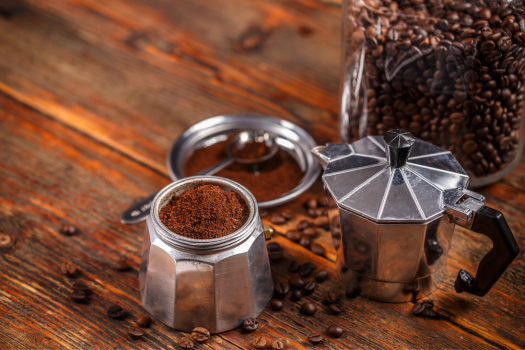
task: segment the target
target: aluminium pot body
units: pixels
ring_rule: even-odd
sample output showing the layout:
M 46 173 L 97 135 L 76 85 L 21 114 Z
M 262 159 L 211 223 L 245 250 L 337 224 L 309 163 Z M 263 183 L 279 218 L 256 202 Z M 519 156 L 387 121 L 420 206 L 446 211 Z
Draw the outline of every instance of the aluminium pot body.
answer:
M 143 307 L 157 319 L 168 326 L 183 331 L 190 331 L 196 327 L 204 327 L 212 333 L 220 333 L 240 326 L 246 319 L 259 316 L 273 295 L 273 284 L 265 240 L 265 236 L 254 197 L 246 188 L 228 179 L 210 176 L 199 176 L 182 179 L 167 186 L 154 199 L 150 216 L 147 217 L 139 276 L 139 282 Z M 234 233 L 220 238 L 202 240 L 192 239 L 177 235 L 166 228 L 159 219 L 159 211 L 171 198 L 201 184 L 216 184 L 228 191 L 234 191 L 244 199 L 250 210 L 250 214 L 245 224 Z

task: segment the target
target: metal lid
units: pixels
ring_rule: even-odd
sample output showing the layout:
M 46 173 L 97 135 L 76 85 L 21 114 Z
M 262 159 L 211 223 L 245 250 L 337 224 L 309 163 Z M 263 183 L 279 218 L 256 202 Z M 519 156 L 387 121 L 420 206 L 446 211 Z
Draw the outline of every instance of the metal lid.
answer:
M 279 197 L 274 199 L 258 203 L 258 207 L 265 208 L 283 204 L 296 198 L 310 187 L 315 181 L 322 170 L 310 151 L 316 144 L 312 137 L 303 129 L 291 122 L 267 115 L 252 113 L 239 113 L 216 116 L 206 119 L 190 127 L 182 133 L 172 146 L 167 158 L 167 164 L 170 176 L 174 180 L 184 178 L 183 165 L 191 156 L 194 150 L 217 141 L 225 140 L 228 136 L 237 131 L 254 129 L 267 131 L 273 134 L 278 146 L 289 153 L 297 162 L 303 172 L 303 178 L 295 188 Z
M 329 144 L 318 153 L 328 161 L 323 177 L 324 184 L 337 202 L 339 206 L 378 222 L 424 222 L 442 214 L 444 210 L 443 192 L 447 190 L 467 187 L 469 178 L 451 152 L 414 137 L 409 133 L 402 130 L 391 130 L 384 136 L 369 136 L 351 144 Z

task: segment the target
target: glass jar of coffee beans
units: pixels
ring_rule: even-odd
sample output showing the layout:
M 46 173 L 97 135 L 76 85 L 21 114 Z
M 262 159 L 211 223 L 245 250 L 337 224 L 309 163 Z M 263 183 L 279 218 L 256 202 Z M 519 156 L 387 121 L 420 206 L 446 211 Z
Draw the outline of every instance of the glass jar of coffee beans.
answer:
M 452 152 L 471 177 L 471 187 L 478 187 L 502 178 L 518 161 L 521 154 L 524 100 L 525 52 L 525 0 L 343 0 L 343 78 L 341 92 L 341 138 L 347 143 L 369 135 L 383 135 L 389 130 L 397 128 L 408 130 L 417 137 L 435 144 Z

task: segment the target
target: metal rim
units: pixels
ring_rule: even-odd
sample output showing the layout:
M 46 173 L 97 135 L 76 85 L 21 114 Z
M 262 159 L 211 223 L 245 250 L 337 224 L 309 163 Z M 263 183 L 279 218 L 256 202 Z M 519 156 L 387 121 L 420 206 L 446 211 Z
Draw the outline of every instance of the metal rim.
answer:
M 192 126 L 184 131 L 173 144 L 167 156 L 167 167 L 171 178 L 175 181 L 184 178 L 182 171 L 183 159 L 180 155 L 185 153 L 185 147 L 190 141 L 195 142 L 196 139 L 202 139 L 215 133 L 225 132 L 231 130 L 246 128 L 260 128 L 273 133 L 294 143 L 300 150 L 300 155 L 304 163 L 304 173 L 303 178 L 299 184 L 292 190 L 278 198 L 258 203 L 258 207 L 263 208 L 271 207 L 283 204 L 296 198 L 308 189 L 315 182 L 321 171 L 322 170 L 310 151 L 316 144 L 314 140 L 305 130 L 293 123 L 268 115 L 253 113 L 238 113 L 221 115 L 206 119 Z M 209 132 L 211 128 L 215 131 L 213 133 Z
M 195 176 L 182 179 L 168 185 L 158 192 L 152 203 L 152 217 L 159 236 L 168 245 L 186 250 L 202 252 L 213 252 L 230 248 L 240 243 L 249 237 L 254 231 L 257 226 L 258 215 L 257 212 L 257 204 L 253 195 L 243 186 L 231 180 L 224 178 L 212 176 Z M 245 201 L 248 206 L 250 213 L 245 223 L 239 229 L 232 233 L 222 237 L 210 239 L 194 239 L 182 236 L 170 230 L 164 225 L 160 219 L 159 214 L 160 209 L 166 204 L 174 193 L 181 191 L 181 193 L 188 189 L 196 187 L 201 184 L 214 184 L 235 192 L 239 194 Z

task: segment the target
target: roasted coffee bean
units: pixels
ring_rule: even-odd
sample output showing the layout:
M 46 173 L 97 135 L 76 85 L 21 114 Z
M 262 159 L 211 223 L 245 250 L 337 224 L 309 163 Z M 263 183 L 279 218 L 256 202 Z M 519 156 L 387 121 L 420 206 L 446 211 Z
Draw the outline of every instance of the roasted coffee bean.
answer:
M 435 318 L 436 316 L 436 312 L 434 310 L 427 308 L 424 309 L 422 313 L 422 316 L 430 318 Z
M 60 229 L 60 233 L 64 234 L 69 236 L 74 235 L 78 233 L 78 231 L 76 227 L 72 225 L 63 225 Z
M 138 317 L 135 323 L 140 327 L 145 328 L 149 327 L 151 325 L 152 321 L 150 315 L 146 314 L 142 314 L 142 315 Z
M 274 214 L 276 215 L 272 215 L 271 219 L 270 217 L 270 222 L 276 225 L 281 225 L 285 223 L 286 221 L 286 219 L 280 215 Z
M 107 313 L 109 317 L 114 318 L 121 318 L 124 314 L 125 311 L 124 310 L 121 306 L 114 304 L 115 305 L 111 305 L 108 309 L 108 311 Z
M 130 327 L 129 329 L 128 327 L 128 332 L 127 332 L 130 337 L 131 338 L 136 340 L 141 339 L 143 335 L 143 331 L 139 328 L 135 327 Z
M 302 235 L 299 241 L 299 245 L 303 246 L 301 247 L 309 248 L 311 243 L 311 241 L 310 237 L 306 235 Z
M 318 227 L 329 224 L 329 217 L 325 215 L 321 215 L 321 216 L 316 217 L 313 222 L 314 225 Z
M 309 209 L 308 209 L 307 213 L 310 217 L 315 218 L 322 216 L 326 214 L 326 209 L 324 208 L 317 208 L 313 209 L 311 208 Z
M 434 301 L 430 299 L 426 299 L 422 301 L 421 300 L 421 304 L 425 306 L 425 308 L 432 309 L 434 306 Z
M 324 197 L 320 197 L 317 199 L 317 203 L 319 207 L 331 207 L 331 203 L 327 200 L 327 198 L 323 196 Z
M 314 291 L 316 287 L 316 283 L 314 281 L 310 281 L 305 284 L 304 289 L 305 294 L 310 294 Z
M 81 281 L 73 283 L 73 284 L 71 288 L 72 290 L 77 291 L 75 290 L 86 292 L 90 289 L 89 288 L 84 282 L 79 282 Z
M 314 198 L 309 198 L 305 203 L 305 207 L 308 208 L 313 209 L 317 208 L 318 204 L 317 205 L 317 200 Z
M 436 314 L 438 318 L 446 320 L 450 319 L 451 315 L 448 311 L 441 308 L 439 309 L 437 309 Z
M 316 268 L 316 266 L 312 263 L 308 262 L 304 264 L 297 270 L 297 272 L 300 276 L 305 277 L 309 276 Z
M 354 298 L 358 296 L 361 292 L 360 286 L 356 283 L 345 292 L 345 295 L 350 298 Z
M 291 219 L 292 217 L 293 219 L 293 214 L 291 210 L 285 210 L 281 212 L 281 216 L 287 220 Z
M 420 303 L 415 303 L 412 308 L 412 312 L 415 316 L 419 316 L 422 315 L 423 311 L 426 309 L 425 305 L 424 305 Z
M 317 233 L 316 229 L 313 227 L 308 227 L 303 230 L 303 234 L 308 236 L 310 237 L 314 237 Z
M 72 276 L 76 274 L 77 270 L 76 266 L 72 263 L 70 261 L 64 260 L 61 266 L 61 270 L 60 268 L 61 273 L 65 275 Z
M 328 272 L 325 270 L 320 270 L 316 273 L 315 278 L 315 280 L 319 283 L 324 282 L 328 277 Z
M 303 220 L 299 222 L 297 226 L 297 230 L 304 230 L 308 228 L 308 227 L 312 225 L 311 224 L 310 222 L 306 220 Z
M 252 344 L 255 349 L 264 349 L 266 348 L 268 343 L 266 339 L 262 337 L 258 337 L 256 338 L 255 338 Z
M 290 283 L 291 288 L 295 290 L 303 289 L 305 285 L 305 283 L 303 279 L 299 278 L 294 278 L 289 281 Z
M 283 298 L 286 296 L 290 289 L 290 288 L 289 284 L 285 283 L 279 283 L 274 286 L 274 290 L 275 296 Z
M 294 301 L 298 301 L 302 298 L 303 294 L 301 290 L 296 290 L 294 291 L 293 291 L 290 297 L 290 299 Z
M 310 302 L 305 302 L 301 307 L 301 312 L 302 314 L 310 316 L 315 314 L 317 310 L 317 306 L 314 304 Z
M 292 261 L 289 267 L 289 271 L 293 273 L 293 272 L 297 272 L 298 268 L 299 270 L 300 265 L 297 261 L 293 260 L 295 261 Z
M 248 318 L 250 319 L 246 319 L 243 324 L 243 329 L 248 332 L 252 332 L 256 330 L 258 328 L 259 324 L 258 320 L 255 318 Z
M 269 259 L 274 262 L 276 262 L 282 259 L 283 255 L 283 251 L 281 250 L 277 250 L 279 251 L 272 251 L 268 253 Z
M 261 219 L 267 217 L 269 214 L 268 210 L 264 209 L 259 209 L 259 215 Z
M 270 307 L 275 311 L 280 311 L 283 307 L 283 303 L 282 301 L 277 299 L 273 299 L 270 304 Z
M 130 267 L 127 262 L 126 259 L 122 258 L 120 259 L 118 259 L 114 264 L 114 269 L 124 272 L 124 271 L 128 271 L 130 268 Z
M 337 294 L 333 292 L 330 292 L 325 295 L 325 301 L 328 303 L 334 303 L 338 301 L 338 299 Z
M 280 350 L 284 349 L 284 343 L 282 341 L 275 339 L 273 339 L 271 343 L 271 349 L 274 350 Z
M 336 325 L 332 325 L 327 328 L 327 334 L 331 336 L 331 337 L 338 338 L 343 334 L 343 328 L 339 326 Z
M 314 243 L 312 244 L 311 245 L 310 250 L 315 254 L 320 255 L 324 255 L 325 251 L 323 247 L 320 244 Z
M 342 309 L 336 304 L 330 304 L 329 306 L 329 310 L 334 314 L 336 315 L 341 313 L 342 311 Z
M 180 337 L 178 341 L 178 345 L 183 349 L 192 349 L 194 346 L 194 344 L 192 340 L 186 337 Z
M 197 342 L 202 343 L 206 341 L 210 338 L 210 333 L 206 328 L 200 327 L 195 327 L 192 331 L 191 336 L 192 340 L 196 341 Z
M 285 237 L 293 242 L 297 242 L 300 240 L 301 236 L 301 232 L 297 230 L 290 230 L 286 232 Z
M 275 242 L 272 242 L 267 244 L 267 250 L 271 252 L 272 251 L 277 251 L 281 250 L 281 248 L 279 244 Z
M 71 299 L 76 302 L 82 302 L 86 300 L 86 294 L 84 291 L 78 290 L 74 290 L 70 295 Z
M 323 336 L 321 334 L 317 333 L 312 333 L 314 334 L 309 335 L 307 339 L 311 344 L 316 345 L 320 344 L 323 340 Z

